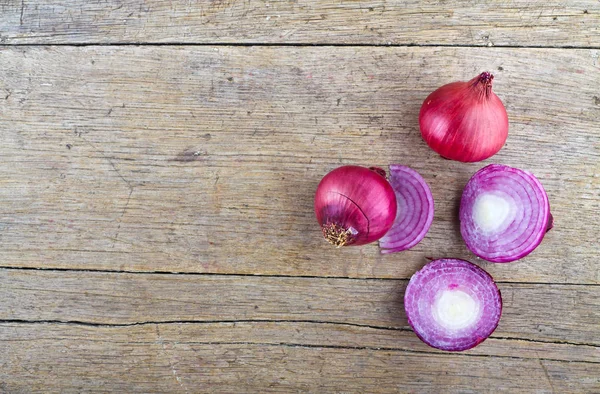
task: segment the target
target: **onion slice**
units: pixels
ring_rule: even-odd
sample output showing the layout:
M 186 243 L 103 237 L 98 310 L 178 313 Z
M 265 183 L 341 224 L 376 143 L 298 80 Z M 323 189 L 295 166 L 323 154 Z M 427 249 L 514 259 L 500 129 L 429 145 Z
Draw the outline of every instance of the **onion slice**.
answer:
M 461 351 L 472 348 L 485 340 L 496 329 L 502 313 L 502 301 L 500 292 L 491 276 L 481 268 L 467 261 L 456 259 L 439 259 L 431 262 L 413 275 L 407 287 L 404 299 L 404 305 L 409 324 L 420 339 L 431 347 L 448 351 Z
M 389 181 L 393 188 L 396 195 L 397 207 L 397 213 L 394 223 L 389 231 L 379 241 L 381 253 L 385 254 L 403 251 L 411 248 L 421 241 L 428 231 L 432 223 L 434 214 L 434 202 L 430 188 L 420 174 L 409 167 L 393 164 L 390 167 L 390 176 Z
M 543 187 L 536 177 L 529 172 L 503 165 L 491 164 L 476 172 L 466 185 L 462 195 L 459 214 L 461 234 L 467 246 L 474 254 L 488 261 L 501 263 L 515 261 L 531 253 L 541 242 L 546 232 L 553 226 L 548 197 Z

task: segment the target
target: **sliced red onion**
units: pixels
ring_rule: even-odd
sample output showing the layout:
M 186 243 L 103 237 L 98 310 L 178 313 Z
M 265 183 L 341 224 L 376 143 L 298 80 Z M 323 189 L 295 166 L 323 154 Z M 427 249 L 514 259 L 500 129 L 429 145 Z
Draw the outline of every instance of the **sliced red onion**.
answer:
M 389 181 L 393 188 L 396 195 L 397 207 L 397 213 L 394 223 L 389 231 L 379 241 L 381 253 L 393 253 L 410 249 L 422 240 L 430 228 L 434 214 L 434 202 L 430 188 L 420 174 L 406 166 L 391 164 Z
M 442 259 L 433 261 L 413 275 L 407 287 L 404 299 L 405 309 L 409 324 L 418 337 L 429 346 L 446 351 L 461 351 L 472 348 L 485 340 L 497 327 L 502 311 L 502 301 L 500 292 L 490 275 L 482 269 L 467 261 L 456 259 Z
M 465 187 L 461 200 L 459 217 L 462 236 L 468 248 L 476 255 L 488 261 L 501 263 L 515 261 L 531 253 L 541 242 L 545 234 L 553 226 L 553 219 L 550 210 L 548 197 L 543 187 L 534 175 L 529 172 L 503 165 L 493 164 L 485 167 L 474 174 Z

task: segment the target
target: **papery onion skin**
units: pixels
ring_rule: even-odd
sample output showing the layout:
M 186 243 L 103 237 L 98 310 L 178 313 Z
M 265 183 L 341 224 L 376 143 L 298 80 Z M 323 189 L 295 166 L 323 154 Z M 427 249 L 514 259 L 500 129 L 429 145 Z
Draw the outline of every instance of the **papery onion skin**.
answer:
M 502 300 L 500 291 L 489 274 L 479 267 L 467 261 L 456 259 L 441 259 L 432 261 L 412 276 L 405 293 L 404 302 L 405 310 L 409 325 L 420 339 L 429 346 L 446 351 L 462 351 L 475 347 L 489 337 L 497 327 L 502 313 Z M 461 294 L 471 300 L 472 305 L 477 307 L 477 312 L 465 326 L 457 328 L 445 327 L 439 316 L 452 311 L 445 310 L 439 311 L 436 306 L 444 294 Z M 447 306 L 453 307 L 451 303 Z
M 406 166 L 393 164 L 390 167 L 390 183 L 394 189 L 398 205 L 397 215 L 392 228 L 379 241 L 381 254 L 385 254 L 399 252 L 412 248 L 425 237 L 432 223 L 434 215 L 434 203 L 431 191 L 427 183 L 418 172 Z
M 497 153 L 503 147 L 508 135 L 508 115 L 502 102 L 492 90 L 493 75 L 485 72 L 467 82 L 455 82 L 442 86 L 430 94 L 424 101 L 420 110 L 419 119 L 420 130 L 423 138 L 430 147 L 444 158 L 464 162 L 475 162 L 487 159 Z
M 393 188 L 386 179 L 384 170 L 376 167 L 368 168 L 357 166 L 342 166 L 328 173 L 321 181 L 316 191 L 314 204 L 316 217 L 321 227 L 325 239 L 337 247 L 353 245 L 357 246 L 366 244 L 376 241 L 389 231 L 395 219 L 397 210 L 397 203 Z
M 465 187 L 461 200 L 459 215 L 461 234 L 468 248 L 477 256 L 488 261 L 498 263 L 505 263 L 518 260 L 528 255 L 539 246 L 545 235 L 555 225 L 550 210 L 548 195 L 539 180 L 530 172 L 508 166 L 496 164 L 491 164 L 477 171 L 470 179 Z M 476 212 L 477 203 L 487 196 L 491 196 L 510 209 L 499 223 L 492 223 L 499 228 L 495 230 L 487 230 L 477 223 Z

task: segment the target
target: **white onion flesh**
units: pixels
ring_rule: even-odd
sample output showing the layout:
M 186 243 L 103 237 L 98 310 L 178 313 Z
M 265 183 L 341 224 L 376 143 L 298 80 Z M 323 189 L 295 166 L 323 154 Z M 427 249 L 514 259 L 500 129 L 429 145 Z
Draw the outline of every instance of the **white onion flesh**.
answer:
M 546 232 L 552 227 L 553 221 L 550 210 L 548 197 L 543 187 L 534 175 L 526 171 L 502 165 L 492 164 L 476 172 L 466 185 L 462 195 L 459 216 L 462 236 L 468 248 L 479 257 L 492 262 L 509 262 L 517 260 L 531 253 L 541 242 Z

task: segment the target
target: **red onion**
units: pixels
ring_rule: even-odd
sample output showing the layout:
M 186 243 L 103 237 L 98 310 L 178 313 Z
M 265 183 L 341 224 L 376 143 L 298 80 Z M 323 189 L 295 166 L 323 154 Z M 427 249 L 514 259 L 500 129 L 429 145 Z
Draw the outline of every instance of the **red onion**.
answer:
M 468 248 L 479 257 L 492 262 L 509 262 L 517 260 L 529 254 L 540 244 L 546 232 L 553 226 L 548 197 L 542 185 L 533 174 L 519 169 L 493 163 L 477 171 L 467 184 L 463 192 L 459 214 L 461 233 Z
M 392 253 L 410 249 L 422 240 L 430 228 L 434 214 L 434 203 L 430 188 L 420 174 L 408 167 L 400 165 L 390 165 L 390 182 L 395 192 L 398 207 L 396 217 L 392 227 L 379 242 L 382 253 Z
M 405 309 L 409 324 L 418 337 L 429 346 L 448 351 L 460 351 L 472 348 L 482 342 L 496 329 L 502 313 L 502 301 L 500 292 L 490 275 L 478 266 L 463 260 L 453 259 L 442 259 L 433 261 L 413 275 L 407 287 L 404 299 Z
M 397 205 L 393 188 L 385 178 L 385 170 L 374 167 L 368 169 L 360 166 L 343 166 L 332 171 L 323 178 L 317 188 L 315 199 L 315 213 L 326 240 L 338 247 L 349 245 L 361 245 L 376 241 L 389 231 L 396 217 Z
M 474 162 L 486 159 L 498 152 L 505 143 L 508 133 L 508 117 L 504 106 L 501 101 L 492 90 L 493 75 L 485 72 L 467 82 L 455 82 L 442 86 L 429 95 L 425 100 L 420 110 L 419 121 L 422 137 L 431 148 L 445 158 L 465 162 Z

